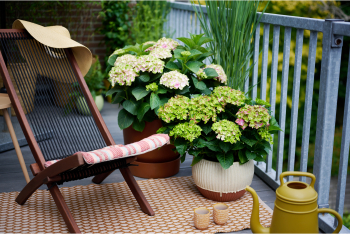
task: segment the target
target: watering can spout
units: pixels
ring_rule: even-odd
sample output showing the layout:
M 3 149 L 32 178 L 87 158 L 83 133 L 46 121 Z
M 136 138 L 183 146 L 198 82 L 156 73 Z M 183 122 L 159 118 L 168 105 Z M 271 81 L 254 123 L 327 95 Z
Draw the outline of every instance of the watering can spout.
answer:
M 252 194 L 253 200 L 253 205 L 251 218 L 250 225 L 252 227 L 250 227 L 253 233 L 270 233 L 270 228 L 263 227 L 260 223 L 259 214 L 259 199 L 254 189 L 253 189 L 249 186 L 247 186 L 245 190 Z

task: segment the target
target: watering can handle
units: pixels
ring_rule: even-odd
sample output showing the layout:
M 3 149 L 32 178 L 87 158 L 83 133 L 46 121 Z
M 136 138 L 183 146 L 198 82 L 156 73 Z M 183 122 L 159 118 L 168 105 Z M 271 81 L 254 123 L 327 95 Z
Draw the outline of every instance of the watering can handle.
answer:
M 319 210 L 318 208 L 318 213 L 330 213 L 334 215 L 337 219 L 338 221 L 338 225 L 336 229 L 335 229 L 333 233 L 339 233 L 342 228 L 343 222 L 341 216 L 340 217 L 339 213 L 332 209 L 326 208 L 320 208 Z
M 310 185 L 313 189 L 314 188 L 315 180 L 316 182 L 316 177 L 311 173 L 306 172 L 290 171 L 286 171 L 288 172 L 284 172 L 280 174 L 280 179 L 281 187 L 284 183 L 283 177 L 284 178 L 286 176 L 305 176 L 311 178 L 311 182 Z

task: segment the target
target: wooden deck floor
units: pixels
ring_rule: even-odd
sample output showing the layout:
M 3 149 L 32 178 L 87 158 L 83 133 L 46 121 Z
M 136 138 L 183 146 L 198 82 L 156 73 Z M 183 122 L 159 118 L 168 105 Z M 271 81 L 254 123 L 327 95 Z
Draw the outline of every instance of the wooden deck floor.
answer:
M 14 150 L 10 150 L 2 153 L 0 153 L 1 162 L 0 167 L 0 192 L 6 192 L 19 191 L 24 187 L 26 183 L 19 164 L 16 154 Z M 119 110 L 117 105 L 113 105 L 106 102 L 104 108 L 101 113 L 116 143 L 123 143 L 123 137 L 122 132 L 119 128 L 117 122 L 117 114 Z M 255 189 L 262 200 L 273 209 L 276 196 L 274 191 L 272 189 L 256 176 L 255 175 L 251 186 Z M 191 175 L 191 158 L 187 156 L 187 160 L 181 164 L 180 172 L 174 176 L 178 177 Z M 29 173 L 30 173 L 29 165 L 35 162 L 31 152 L 28 146 L 25 146 L 21 148 Z M 102 183 L 112 183 L 124 181 L 122 176 L 118 169 Z M 78 185 L 87 185 L 92 183 L 90 178 L 66 183 L 63 185 L 66 187 Z M 251 233 L 251 230 L 244 230 L 239 233 Z M 142 178 L 135 177 L 138 180 L 142 180 Z M 46 187 L 42 188 L 46 190 Z

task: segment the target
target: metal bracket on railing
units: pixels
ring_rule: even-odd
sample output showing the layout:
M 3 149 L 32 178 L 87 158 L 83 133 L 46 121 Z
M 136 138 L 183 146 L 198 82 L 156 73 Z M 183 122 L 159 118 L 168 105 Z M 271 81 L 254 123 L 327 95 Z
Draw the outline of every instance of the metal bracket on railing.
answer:
M 332 24 L 332 28 L 331 41 L 331 47 L 334 48 L 339 48 L 343 46 L 343 37 L 342 35 L 338 35 L 334 34 L 333 26 L 333 22 Z M 326 19 L 327 21 L 338 22 L 342 22 L 345 20 L 335 19 Z

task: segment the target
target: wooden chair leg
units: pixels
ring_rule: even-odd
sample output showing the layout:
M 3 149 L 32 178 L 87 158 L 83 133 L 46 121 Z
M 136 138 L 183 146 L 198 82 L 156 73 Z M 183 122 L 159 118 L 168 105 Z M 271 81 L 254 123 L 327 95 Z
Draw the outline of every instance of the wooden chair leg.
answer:
M 108 176 L 114 172 L 114 170 L 109 172 L 108 172 L 97 175 L 92 179 L 92 182 L 97 183 L 95 184 L 99 184 L 102 183 L 104 179 L 108 177 Z
M 25 178 L 26 182 L 29 183 L 30 179 L 28 173 L 23 157 L 21 150 L 19 146 L 18 141 L 13 128 L 8 111 L 5 109 L 3 110 L 4 118 L 5 120 L 14 146 L 17 156 Z
M 15 201 L 19 204 L 22 205 L 26 202 L 31 195 L 42 185 L 43 185 L 43 178 L 39 176 L 35 176 L 22 190 L 17 197 Z
M 143 212 L 151 216 L 153 216 L 156 214 L 155 213 L 149 204 L 143 193 L 132 174 L 129 168 L 128 167 L 126 168 L 121 168 L 120 170 L 125 180 L 133 194 L 141 208 Z
M 67 226 L 70 233 L 81 233 L 65 201 L 57 185 L 53 185 L 49 190 L 55 202 L 57 207 L 63 218 Z M 48 185 L 49 188 L 52 185 Z

